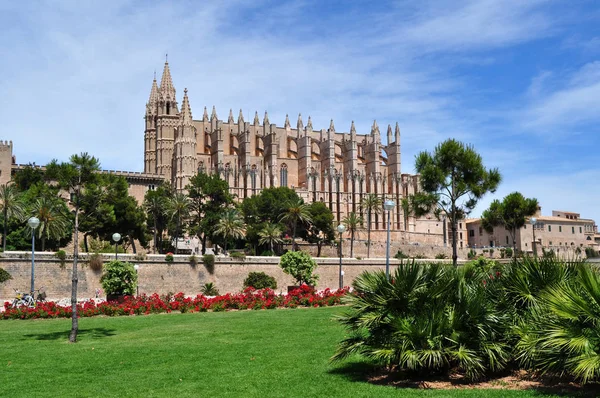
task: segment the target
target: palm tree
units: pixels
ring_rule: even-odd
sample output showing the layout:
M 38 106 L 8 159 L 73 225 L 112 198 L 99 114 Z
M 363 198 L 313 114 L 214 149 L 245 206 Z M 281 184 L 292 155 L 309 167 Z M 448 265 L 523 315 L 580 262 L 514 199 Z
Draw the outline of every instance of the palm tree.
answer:
M 367 242 L 367 258 L 371 257 L 370 256 L 370 248 L 371 242 L 370 238 L 371 228 L 372 215 L 381 213 L 382 209 L 382 200 L 377 194 L 371 193 L 366 195 L 363 199 L 361 203 L 362 208 L 366 211 L 367 215 L 367 229 L 368 233 Z
M 354 257 L 353 254 L 353 246 L 355 235 L 360 227 L 361 228 L 363 223 L 363 219 L 354 212 L 351 212 L 348 216 L 343 219 L 342 222 L 346 227 L 346 228 L 351 235 L 351 246 L 350 257 Z
M 59 198 L 45 195 L 36 200 L 32 206 L 32 210 L 36 217 L 40 220 L 39 231 L 39 237 L 41 240 L 41 250 L 45 251 L 45 244 L 47 239 L 59 239 L 65 237 L 68 233 L 70 221 L 68 217 L 64 212 L 63 202 Z
M 272 257 L 274 254 L 274 243 L 281 243 L 284 241 L 281 237 L 282 231 L 280 227 L 276 224 L 267 223 L 258 233 L 259 239 L 259 244 L 263 245 L 264 244 L 269 244 Z
M 302 199 L 298 199 L 298 201 L 289 203 L 286 210 L 281 217 L 281 221 L 285 222 L 290 225 L 292 229 L 293 249 L 295 252 L 297 249 L 297 247 L 295 239 L 298 222 L 309 224 L 313 221 L 310 212 L 310 206 L 304 203 Z
M 223 236 L 225 241 L 225 245 L 224 250 L 227 251 L 227 243 L 230 238 L 239 239 L 244 236 L 244 231 L 245 227 L 241 216 L 237 210 L 233 209 L 229 209 L 224 213 L 222 217 L 217 224 L 215 231 L 217 235 Z
M 187 195 L 183 193 L 176 193 L 170 200 L 169 205 L 169 209 L 172 217 L 176 217 L 176 224 L 175 237 L 176 241 L 175 248 L 175 254 L 179 253 L 178 252 L 178 241 L 182 219 L 183 218 L 187 217 L 190 207 L 190 201 Z
M 156 250 L 159 245 L 158 238 L 159 219 L 165 216 L 167 212 L 167 203 L 164 197 L 159 195 L 147 195 L 147 196 L 144 202 L 144 206 L 148 216 L 152 218 L 153 222 L 153 238 L 154 246 L 153 250 L 156 254 Z
M 21 219 L 24 215 L 24 208 L 20 198 L 20 194 L 17 188 L 14 184 L 8 184 L 0 186 L 0 204 L 2 208 L 4 218 L 3 245 L 3 251 L 6 251 L 7 226 L 9 219 L 16 218 Z

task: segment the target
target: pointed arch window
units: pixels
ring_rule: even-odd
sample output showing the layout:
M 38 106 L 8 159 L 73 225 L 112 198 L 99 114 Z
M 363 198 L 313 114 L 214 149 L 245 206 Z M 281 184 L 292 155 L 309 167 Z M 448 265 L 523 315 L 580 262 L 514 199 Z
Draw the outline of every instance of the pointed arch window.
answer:
M 288 185 L 288 179 L 287 181 L 288 173 L 288 169 L 286 163 L 282 164 L 280 171 L 280 186 L 283 187 L 287 187 Z
M 256 189 L 256 183 L 257 173 L 257 169 L 256 165 L 252 165 L 250 172 L 251 186 L 251 188 L 254 192 Z

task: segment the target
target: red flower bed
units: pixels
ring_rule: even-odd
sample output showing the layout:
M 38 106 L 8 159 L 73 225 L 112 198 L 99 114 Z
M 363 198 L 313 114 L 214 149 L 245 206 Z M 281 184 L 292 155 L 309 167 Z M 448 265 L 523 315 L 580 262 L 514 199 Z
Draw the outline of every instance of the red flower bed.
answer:
M 319 292 L 308 286 L 304 285 L 286 295 L 278 295 L 269 288 L 258 290 L 251 287 L 245 289 L 242 293 L 232 294 L 227 294 L 210 298 L 202 295 L 194 297 L 185 297 L 184 293 L 178 293 L 172 296 L 153 294 L 149 296 L 143 295 L 135 297 L 129 296 L 121 303 L 114 301 L 104 302 L 97 304 L 92 300 L 78 304 L 78 316 L 83 317 L 89 317 L 99 315 L 115 316 L 122 315 L 137 315 L 178 311 L 182 313 L 187 312 L 204 312 L 209 310 L 216 311 L 255 309 L 294 308 L 301 306 L 308 307 L 316 307 L 337 305 L 341 303 L 341 298 L 348 293 L 348 288 L 333 291 L 329 289 Z M 0 313 L 0 319 L 68 318 L 72 316 L 72 306 L 60 306 L 53 302 L 40 303 L 34 308 L 20 307 L 12 308 L 9 302 L 4 302 L 5 311 Z

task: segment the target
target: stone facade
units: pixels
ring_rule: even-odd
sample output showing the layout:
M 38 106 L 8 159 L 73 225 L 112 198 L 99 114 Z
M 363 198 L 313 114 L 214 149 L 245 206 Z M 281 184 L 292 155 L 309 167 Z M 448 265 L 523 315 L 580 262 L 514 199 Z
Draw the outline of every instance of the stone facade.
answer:
M 598 251 L 598 244 L 594 239 L 597 232 L 597 227 L 594 220 L 581 218 L 579 213 L 560 211 L 553 211 L 551 216 L 542 216 L 540 208 L 535 216 L 536 220 L 535 225 L 531 225 L 528 220 L 523 228 L 517 230 L 515 239 L 517 249 L 521 251 L 531 253 L 536 250 L 538 255 L 542 255 L 542 250 L 554 250 L 555 253 L 572 255 L 578 247 L 582 250 L 586 247 L 591 247 Z M 472 219 L 466 221 L 468 232 L 468 242 L 470 247 L 480 248 L 485 247 L 512 247 L 512 241 L 509 231 L 502 227 L 495 227 L 492 233 L 488 233 L 481 225 L 481 219 Z M 536 243 L 534 245 L 534 234 Z
M 327 129 L 314 129 L 310 115 L 306 121 L 299 114 L 294 127 L 287 116 L 282 126 L 271 123 L 267 111 L 261 121 L 256 111 L 253 121 L 246 121 L 241 109 L 236 120 L 231 109 L 226 120 L 219 119 L 214 105 L 210 114 L 205 106 L 201 119 L 193 120 L 187 88 L 184 92 L 181 109 L 179 110 L 169 65 L 165 62 L 160 85 L 153 79 L 145 114 L 144 153 L 144 173 L 161 175 L 178 190 L 183 190 L 192 176 L 198 172 L 215 173 L 228 181 L 231 192 L 241 199 L 257 193 L 264 188 L 284 186 L 294 189 L 306 202 L 321 201 L 327 204 L 339 223 L 350 211 L 364 216 L 360 203 L 366 194 L 373 193 L 396 202 L 396 207 L 390 212 L 391 230 L 405 233 L 400 238 L 406 241 L 429 241 L 433 237 L 441 245 L 443 241 L 442 223 L 429 219 L 417 220 L 409 214 L 403 214 L 401 199 L 419 190 L 418 176 L 402 173 L 401 160 L 400 129 L 397 122 L 393 128 L 390 124 L 385 131 L 387 144 L 382 144 L 380 128 L 375 120 L 368 134 L 358 134 L 353 121 L 348 132 L 337 131 L 332 119 Z M 376 232 L 374 238 L 380 238 L 377 232 L 387 229 L 387 212 L 373 216 L 371 228 Z

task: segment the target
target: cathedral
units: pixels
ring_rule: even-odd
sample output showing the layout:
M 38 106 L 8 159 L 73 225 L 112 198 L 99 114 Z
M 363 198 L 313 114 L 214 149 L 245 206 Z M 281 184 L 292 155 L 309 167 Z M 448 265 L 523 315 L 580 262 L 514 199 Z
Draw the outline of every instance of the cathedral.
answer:
M 351 211 L 366 217 L 360 204 L 365 195 L 372 193 L 395 202 L 395 207 L 390 213 L 390 225 L 395 237 L 407 242 L 441 244 L 443 237 L 442 222 L 432 217 L 417 219 L 403 212 L 400 200 L 418 190 L 418 176 L 402 173 L 401 160 L 400 130 L 398 123 L 385 127 L 386 145 L 382 143 L 380 128 L 375 120 L 367 134 L 358 134 L 353 121 L 348 132 L 337 131 L 332 119 L 327 129 L 314 129 L 310 115 L 306 120 L 299 114 L 294 127 L 287 115 L 282 127 L 270 122 L 267 111 L 261 122 L 257 111 L 252 120 L 246 121 L 241 110 L 236 119 L 231 109 L 226 120 L 219 119 L 214 105 L 210 113 L 205 106 L 201 119 L 193 119 L 189 96 L 186 88 L 179 108 L 168 62 L 165 62 L 160 85 L 154 77 L 145 113 L 144 154 L 144 173 L 159 175 L 170 182 L 178 190 L 184 190 L 191 177 L 199 172 L 215 173 L 228 182 L 231 192 L 240 200 L 269 187 L 288 187 L 295 190 L 307 203 L 322 201 L 331 209 L 338 223 Z M 372 230 L 383 231 L 387 228 L 387 211 L 372 217 Z

